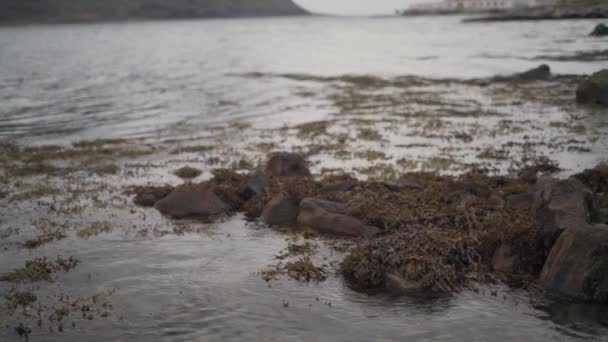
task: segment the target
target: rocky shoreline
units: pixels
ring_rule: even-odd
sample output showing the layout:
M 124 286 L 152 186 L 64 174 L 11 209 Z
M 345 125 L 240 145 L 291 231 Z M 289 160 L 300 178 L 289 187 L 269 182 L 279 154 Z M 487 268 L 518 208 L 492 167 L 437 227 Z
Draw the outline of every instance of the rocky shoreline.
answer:
M 401 178 L 382 182 L 357 180 L 347 175 L 339 175 L 315 181 L 301 156 L 288 153 L 271 154 L 266 169 L 248 174 L 240 174 L 227 170 L 216 170 L 214 178 L 206 182 L 176 187 L 170 192 L 156 188 L 138 188 L 134 202 L 153 206 L 165 215 L 176 218 L 198 218 L 209 220 L 220 215 L 244 211 L 250 219 L 259 220 L 272 227 L 309 231 L 333 237 L 354 239 L 339 271 L 356 289 L 365 290 L 397 285 L 403 289 L 421 289 L 435 291 L 454 291 L 476 282 L 480 283 L 501 281 L 518 288 L 538 285 L 547 290 L 578 299 L 603 303 L 608 302 L 607 272 L 608 260 L 605 249 L 608 236 L 608 167 L 601 165 L 563 180 L 542 176 L 528 170 L 520 178 L 495 177 L 474 173 L 456 177 L 419 173 L 404 174 Z

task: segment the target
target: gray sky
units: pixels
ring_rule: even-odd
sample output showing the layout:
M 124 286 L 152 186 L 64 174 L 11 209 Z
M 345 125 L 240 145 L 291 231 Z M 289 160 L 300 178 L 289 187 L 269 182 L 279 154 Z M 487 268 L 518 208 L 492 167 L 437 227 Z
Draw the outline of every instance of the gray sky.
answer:
M 293 0 L 306 9 L 316 12 L 339 14 L 350 14 L 354 15 L 369 14 L 380 14 L 393 13 L 395 9 L 402 9 L 407 8 L 410 4 L 418 2 L 428 2 L 434 0 Z

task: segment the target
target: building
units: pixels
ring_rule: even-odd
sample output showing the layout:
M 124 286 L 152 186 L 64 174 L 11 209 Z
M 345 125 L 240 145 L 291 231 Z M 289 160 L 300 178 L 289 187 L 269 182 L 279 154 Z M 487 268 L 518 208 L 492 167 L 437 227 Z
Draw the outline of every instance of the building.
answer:
M 466 12 L 485 11 L 506 10 L 510 10 L 526 8 L 531 8 L 554 5 L 557 0 L 444 0 L 440 2 L 422 3 L 416 4 L 410 7 L 410 10 L 418 11 L 439 12 L 445 11 L 448 12 Z

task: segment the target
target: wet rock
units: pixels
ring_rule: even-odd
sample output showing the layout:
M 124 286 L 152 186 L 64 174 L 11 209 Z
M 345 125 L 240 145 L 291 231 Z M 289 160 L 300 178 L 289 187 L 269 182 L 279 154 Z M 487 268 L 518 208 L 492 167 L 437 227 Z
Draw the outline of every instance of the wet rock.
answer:
M 281 177 L 292 176 L 298 176 L 309 177 L 311 174 L 306 161 L 301 155 L 290 153 L 280 152 L 271 154 L 266 166 L 266 174 L 269 176 Z
M 598 24 L 590 34 L 590 36 L 598 36 L 596 37 L 603 36 L 608 36 L 608 26 L 604 24 Z
M 411 189 L 412 190 L 422 190 L 423 188 L 419 183 L 414 180 L 408 179 L 398 179 L 400 180 L 392 181 L 385 181 L 383 184 L 389 189 L 393 191 L 398 191 Z
M 228 210 L 228 206 L 213 192 L 207 189 L 196 189 L 192 190 L 175 190 L 166 197 L 156 203 L 154 207 L 163 214 L 175 218 L 200 217 L 212 216 L 224 213 Z
M 294 226 L 299 212 L 299 208 L 297 200 L 287 193 L 286 192 L 282 192 L 271 199 L 265 206 L 262 212 L 261 217 L 262 222 L 274 226 Z
M 586 104 L 590 104 L 608 106 L 608 68 L 595 73 L 590 77 L 579 85 L 576 92 L 576 99 L 577 103 Z
M 574 178 L 570 178 L 565 180 L 555 181 L 546 180 L 539 187 L 534 204 L 535 210 L 535 217 L 541 226 L 541 238 L 546 248 L 550 248 L 562 232 L 573 222 L 589 222 L 590 218 L 590 208 L 593 200 L 592 195 L 588 188 L 578 180 Z
M 134 198 L 133 202 L 137 205 L 145 207 L 150 207 L 154 206 L 157 202 L 167 196 L 174 189 L 168 185 L 163 187 L 149 187 L 143 188 L 136 190 L 136 195 Z
M 344 192 L 352 190 L 356 185 L 356 182 L 346 181 L 345 182 L 341 182 L 327 185 L 321 188 L 320 191 L 321 193 L 334 192 Z
M 581 220 L 577 222 L 573 221 L 556 242 L 543 268 L 540 278 L 540 284 L 548 290 L 579 299 L 603 303 L 608 303 L 608 225 L 591 225 Z
M 347 209 L 345 205 L 338 203 L 311 198 L 303 200 L 300 205 L 300 212 L 297 218 L 298 225 L 311 228 L 323 233 L 345 236 L 358 237 L 364 236 L 367 237 L 375 236 L 380 232 L 378 228 L 371 226 L 367 226 L 357 219 L 353 217 L 346 215 Z
M 264 194 L 270 190 L 271 183 L 269 177 L 264 175 L 256 175 L 249 179 L 245 185 L 241 187 L 239 192 L 241 197 L 246 200 L 250 199 L 258 195 Z
M 537 67 L 516 75 L 515 78 L 522 80 L 530 81 L 535 80 L 545 80 L 551 78 L 551 71 L 548 65 L 543 64 Z

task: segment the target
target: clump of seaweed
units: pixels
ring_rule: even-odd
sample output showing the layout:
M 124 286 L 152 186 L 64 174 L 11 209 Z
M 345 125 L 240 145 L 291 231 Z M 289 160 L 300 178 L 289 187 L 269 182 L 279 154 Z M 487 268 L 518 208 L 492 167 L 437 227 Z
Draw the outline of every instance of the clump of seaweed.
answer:
M 192 167 L 186 166 L 176 170 L 174 173 L 177 176 L 183 179 L 192 179 L 197 177 L 201 175 L 202 171 L 198 169 Z
M 112 231 L 112 227 L 109 222 L 97 221 L 99 222 L 93 222 L 90 226 L 79 231 L 78 230 L 77 236 L 81 238 L 85 239 L 105 233 L 108 233 Z
M 13 288 L 5 295 L 6 301 L 7 299 L 9 311 L 15 311 L 19 307 L 25 308 L 30 306 L 37 301 L 37 296 L 33 293 L 29 291 L 20 291 L 15 288 Z
M 0 275 L 0 281 L 3 281 L 15 283 L 31 283 L 41 281 L 54 282 L 53 274 L 56 272 L 61 270 L 67 272 L 76 267 L 81 262 L 73 257 L 65 258 L 57 257 L 56 261 L 49 261 L 49 259 L 45 257 L 38 257 L 31 260 L 27 261 L 24 267 L 15 269 L 14 270 Z
M 287 274 L 292 278 L 297 280 L 308 281 L 306 282 L 314 281 L 319 282 L 325 280 L 327 277 L 326 272 L 324 268 L 316 266 L 308 255 L 302 257 L 295 261 L 291 261 L 286 263 L 285 268 L 287 270 Z
M 60 240 L 66 237 L 62 232 L 56 231 L 51 233 L 41 235 L 36 237 L 36 238 L 28 240 L 21 244 L 24 247 L 30 249 L 34 249 L 39 247 L 44 244 L 52 242 L 56 240 Z

